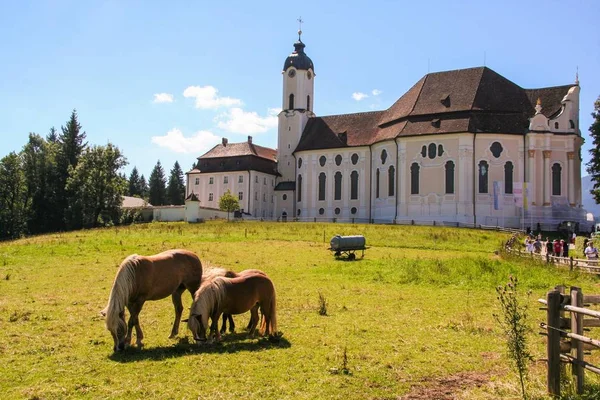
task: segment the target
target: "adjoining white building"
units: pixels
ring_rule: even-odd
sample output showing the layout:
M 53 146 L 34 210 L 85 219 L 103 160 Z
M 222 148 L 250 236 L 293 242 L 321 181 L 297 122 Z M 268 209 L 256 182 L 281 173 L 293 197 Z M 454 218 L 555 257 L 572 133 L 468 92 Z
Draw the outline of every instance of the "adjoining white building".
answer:
M 536 89 L 524 89 L 486 67 L 431 73 L 422 78 L 387 110 L 317 117 L 313 112 L 315 71 L 313 62 L 304 51 L 305 45 L 298 37 L 294 51 L 284 62 L 282 107 L 278 128 L 278 150 L 253 145 L 250 136 L 247 143 L 228 144 L 227 140 L 198 158 L 198 168 L 188 172 L 188 194 L 195 193 L 203 206 L 218 205 L 218 199 L 228 189 L 239 197 L 244 211 L 257 218 L 354 221 L 359 222 L 401 222 L 405 221 L 494 225 L 513 227 L 531 226 L 551 230 L 563 221 L 575 221 L 587 229 L 586 212 L 582 207 L 581 184 L 581 135 L 579 127 L 579 81 L 569 85 Z

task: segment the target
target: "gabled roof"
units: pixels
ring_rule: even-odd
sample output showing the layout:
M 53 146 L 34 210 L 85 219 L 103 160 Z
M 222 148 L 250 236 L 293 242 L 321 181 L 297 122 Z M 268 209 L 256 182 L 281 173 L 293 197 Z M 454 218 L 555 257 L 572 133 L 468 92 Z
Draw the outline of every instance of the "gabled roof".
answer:
M 272 161 L 276 161 L 276 150 L 258 145 L 248 142 L 243 142 L 239 143 L 228 143 L 224 144 L 222 143 L 214 147 L 202 156 L 197 159 L 217 158 L 226 157 L 245 156 L 252 155 Z
M 462 132 L 480 132 L 522 134 L 528 132 L 529 120 L 535 113 L 535 106 L 538 96 L 541 100 L 544 114 L 549 117 L 557 114 L 562 109 L 561 101 L 572 85 L 535 89 L 524 89 L 487 67 L 465 69 L 432 73 L 423 77 L 387 110 L 363 113 L 347 114 L 310 118 L 304 130 L 296 151 L 369 145 L 377 142 L 403 136 L 407 136 Z

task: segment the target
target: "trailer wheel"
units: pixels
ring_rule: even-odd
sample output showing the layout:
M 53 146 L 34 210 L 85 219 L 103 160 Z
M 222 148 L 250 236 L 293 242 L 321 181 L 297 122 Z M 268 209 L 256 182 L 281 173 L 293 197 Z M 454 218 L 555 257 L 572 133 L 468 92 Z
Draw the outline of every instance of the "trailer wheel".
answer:
M 356 259 L 356 257 L 355 253 L 351 253 L 348 255 L 348 259 L 352 261 Z

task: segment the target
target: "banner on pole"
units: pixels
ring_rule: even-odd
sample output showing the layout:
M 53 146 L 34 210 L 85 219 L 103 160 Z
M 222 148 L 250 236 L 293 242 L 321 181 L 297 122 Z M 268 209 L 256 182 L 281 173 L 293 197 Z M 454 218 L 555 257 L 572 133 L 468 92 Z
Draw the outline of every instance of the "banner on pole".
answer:
M 494 181 L 493 184 L 493 192 L 494 206 L 494 210 L 502 210 L 503 208 L 503 199 L 502 186 L 502 181 Z
M 513 196 L 514 202 L 516 207 L 521 208 L 523 207 L 523 182 L 514 182 L 513 185 Z

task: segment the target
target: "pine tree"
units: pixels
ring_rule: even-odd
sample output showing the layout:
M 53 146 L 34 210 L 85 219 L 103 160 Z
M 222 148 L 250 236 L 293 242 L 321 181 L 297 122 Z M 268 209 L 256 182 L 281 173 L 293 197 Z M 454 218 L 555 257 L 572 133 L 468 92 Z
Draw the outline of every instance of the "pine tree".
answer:
M 22 157 L 13 152 L 0 160 L 0 239 L 8 239 L 17 238 L 26 233 L 26 221 L 27 217 L 26 198 L 27 189 L 23 170 Z
M 590 161 L 586 164 L 587 168 L 586 169 L 594 185 L 592 190 L 590 191 L 594 198 L 597 204 L 600 204 L 600 95 L 594 105 L 594 111 L 591 115 L 595 119 L 589 129 L 590 135 L 593 141 L 593 145 L 589 151 L 591 157 Z
M 87 146 L 87 142 L 84 142 L 87 133 L 81 131 L 81 125 L 79 124 L 76 110 L 74 109 L 72 112 L 71 116 L 65 127 L 61 127 L 62 133 L 59 137 L 59 142 L 61 143 L 63 156 L 68 166 L 75 168 L 82 152 Z
M 170 172 L 170 176 L 168 185 L 167 190 L 167 199 L 170 204 L 175 205 L 183 205 L 185 202 L 185 185 L 183 176 L 183 172 L 178 162 L 176 161 L 173 168 Z
M 142 194 L 140 190 L 140 179 L 138 171 L 135 165 L 130 175 L 128 182 L 128 196 L 137 196 L 141 198 Z
M 53 127 L 51 127 L 49 133 L 46 137 L 47 142 L 52 143 L 57 143 L 58 141 L 58 135 L 56 129 Z
M 149 203 L 155 206 L 165 205 L 167 203 L 166 186 L 166 180 L 162 166 L 159 160 L 151 172 L 149 180 Z
M 145 178 L 143 174 L 142 174 L 139 180 L 138 192 L 140 193 L 140 197 L 145 200 L 148 200 L 149 190 L 148 185 Z

